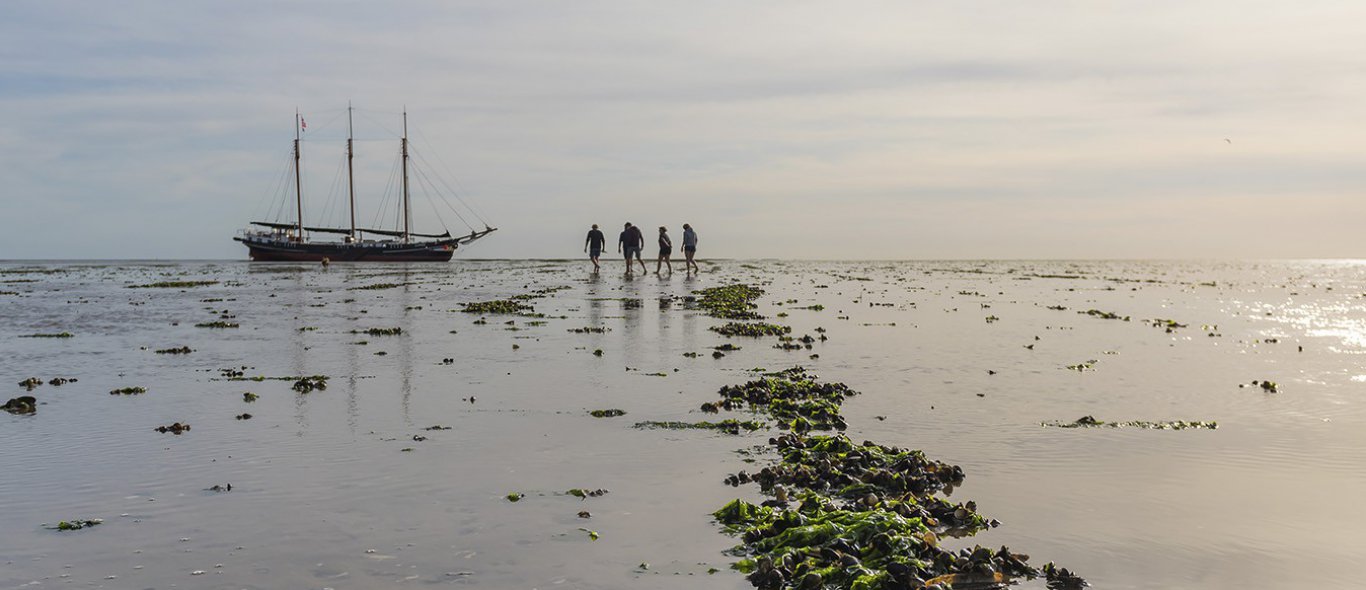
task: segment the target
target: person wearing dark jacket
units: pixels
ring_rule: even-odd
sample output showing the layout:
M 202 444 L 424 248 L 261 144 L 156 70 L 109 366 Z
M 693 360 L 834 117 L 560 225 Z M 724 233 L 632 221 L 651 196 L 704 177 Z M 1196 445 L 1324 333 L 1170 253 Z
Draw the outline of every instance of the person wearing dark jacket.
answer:
M 643 236 L 639 228 L 627 221 L 624 231 L 620 233 L 618 247 L 620 253 L 624 250 L 626 265 L 626 271 L 628 275 L 633 273 L 632 257 L 641 264 L 642 272 L 646 272 L 647 268 L 641 257 L 641 250 L 643 249 L 644 241 Z

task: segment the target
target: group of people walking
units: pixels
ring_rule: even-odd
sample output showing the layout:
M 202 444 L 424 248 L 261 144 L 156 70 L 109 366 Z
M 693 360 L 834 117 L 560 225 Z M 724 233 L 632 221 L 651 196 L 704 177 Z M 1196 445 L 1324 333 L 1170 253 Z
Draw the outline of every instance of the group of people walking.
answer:
M 639 227 L 627 221 L 619 237 L 618 252 L 624 253 L 627 275 L 633 274 L 633 260 L 639 263 L 643 273 L 647 272 L 647 267 L 640 256 L 646 242 Z M 694 260 L 698 239 L 697 234 L 688 223 L 682 225 L 682 250 L 686 258 L 685 271 L 690 274 L 699 270 Z M 672 273 L 671 257 L 674 246 L 665 226 L 659 226 L 658 255 L 655 274 L 659 274 L 662 268 L 667 266 L 668 272 Z M 600 270 L 599 257 L 605 245 L 605 236 L 594 223 L 586 238 L 584 249 L 589 255 L 596 272 Z

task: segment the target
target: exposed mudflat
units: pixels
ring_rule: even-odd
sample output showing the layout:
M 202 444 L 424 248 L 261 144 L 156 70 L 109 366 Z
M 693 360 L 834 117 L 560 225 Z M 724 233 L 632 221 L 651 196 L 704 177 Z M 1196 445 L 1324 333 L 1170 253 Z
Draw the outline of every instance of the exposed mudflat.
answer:
M 1338 588 L 1359 585 L 1356 569 L 1366 537 L 1366 265 L 1334 262 L 816 262 L 724 261 L 704 264 L 701 276 L 621 275 L 618 261 L 596 276 L 580 261 L 459 261 L 434 265 L 186 263 L 0 263 L 1 404 L 31 395 L 0 414 L 0 588 L 356 588 L 451 585 L 497 588 L 751 588 L 726 551 L 738 544 L 711 515 L 736 497 L 756 504 L 771 498 L 754 485 L 726 485 L 733 473 L 757 471 L 777 459 L 767 442 L 786 431 L 768 415 L 700 410 L 723 388 L 796 365 L 858 391 L 838 408 L 849 439 L 923 451 L 928 458 L 961 467 L 965 479 L 945 496 L 1001 523 L 966 539 L 942 538 L 944 545 L 1001 547 L 1066 567 L 1100 588 Z M 754 317 L 714 318 L 684 299 L 697 290 L 735 283 L 763 288 Z M 636 424 L 696 424 L 744 420 L 737 428 L 636 428 Z

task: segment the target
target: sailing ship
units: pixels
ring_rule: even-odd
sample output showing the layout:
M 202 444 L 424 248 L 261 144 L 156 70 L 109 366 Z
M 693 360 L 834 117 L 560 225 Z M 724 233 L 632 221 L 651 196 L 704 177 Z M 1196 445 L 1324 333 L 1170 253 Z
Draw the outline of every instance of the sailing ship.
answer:
M 356 227 L 352 109 L 349 105 L 347 110 L 348 128 L 346 147 L 348 202 L 350 214 L 350 227 L 328 227 L 306 226 L 303 221 L 303 185 L 301 171 L 301 131 L 306 128 L 302 117 L 296 112 L 292 168 L 294 180 L 295 221 L 291 223 L 276 221 L 254 221 L 249 224 L 255 227 L 240 231 L 233 239 L 247 246 L 251 261 L 346 261 L 445 262 L 451 259 L 456 249 L 486 236 L 498 229 L 484 224 L 483 230 L 471 228 L 470 234 L 453 236 L 448 229 L 440 234 L 412 232 L 412 216 L 409 183 L 409 142 L 406 110 L 403 114 L 403 130 L 400 142 L 401 177 L 401 225 L 395 229 L 372 229 Z M 343 235 L 341 240 L 315 240 L 311 234 Z

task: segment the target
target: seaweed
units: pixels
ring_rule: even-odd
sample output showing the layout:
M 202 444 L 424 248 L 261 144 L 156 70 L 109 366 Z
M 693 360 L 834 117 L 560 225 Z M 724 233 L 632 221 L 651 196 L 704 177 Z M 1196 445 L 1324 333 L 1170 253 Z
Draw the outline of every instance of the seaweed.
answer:
M 126 288 L 138 289 L 149 288 L 189 288 L 214 285 L 220 282 L 212 279 L 207 281 L 167 281 L 137 285 L 131 285 Z
M 1076 313 L 1104 319 L 1130 321 L 1130 316 L 1121 316 L 1116 313 L 1103 311 L 1095 309 L 1090 309 L 1086 311 L 1079 311 Z
M 49 530 L 68 531 L 79 530 L 96 526 L 103 523 L 103 519 L 74 519 L 61 521 L 55 525 L 47 527 Z
M 588 413 L 594 417 L 598 418 L 615 417 L 621 416 L 626 414 L 625 410 L 615 409 L 601 409 L 597 410 L 592 410 Z
M 497 300 L 479 302 L 467 303 L 462 304 L 463 308 L 461 311 L 465 313 L 496 314 L 523 314 L 523 312 L 533 311 L 534 307 L 520 303 L 511 299 Z
M 112 390 L 110 391 L 110 395 L 137 395 L 147 392 L 146 388 L 139 386 L 131 386 Z
M 153 429 L 157 432 L 162 433 L 171 433 L 176 435 L 180 435 L 185 432 L 191 430 L 190 424 L 185 423 L 176 422 L 170 425 L 162 426 Z
M 1071 422 L 1051 421 L 1041 423 L 1041 426 L 1063 428 L 1093 428 L 1097 427 L 1120 428 L 1128 427 L 1159 430 L 1210 429 L 1218 429 L 1217 421 L 1147 421 L 1135 420 L 1131 421 L 1109 422 L 1100 420 L 1088 415 Z
M 64 331 L 59 333 L 37 333 L 17 336 L 21 338 L 71 338 L 75 336 L 69 332 Z
M 807 435 L 816 425 L 829 429 L 844 425 L 838 411 L 843 400 L 857 393 L 841 383 L 822 383 L 799 366 L 742 385 L 722 387 L 722 400 L 702 405 L 705 412 L 747 408 L 780 420 L 791 432 L 768 440 L 781 459 L 752 475 L 742 471 L 727 477 L 725 483 L 734 486 L 755 482 L 771 499 L 758 506 L 737 498 L 712 514 L 725 531 L 743 540 L 731 552 L 741 559 L 733 565 L 755 586 L 762 589 L 829 588 L 869 590 L 916 589 L 981 583 L 1000 588 L 1015 578 L 1047 577 L 1051 587 L 1080 587 L 1086 583 L 1067 570 L 1050 565 L 1036 569 L 1028 564 L 1028 558 L 1003 547 L 996 551 L 979 546 L 952 551 L 939 545 L 940 535 L 966 536 L 1000 524 L 979 514 L 973 502 L 953 503 L 934 494 L 950 492 L 965 479 L 960 467 L 929 459 L 922 452 L 879 445 L 868 440 L 858 445 L 843 435 Z
M 743 431 L 750 432 L 768 427 L 764 422 L 754 420 L 742 421 L 731 419 L 715 422 L 704 421 L 694 422 L 668 421 L 647 421 L 635 423 L 633 427 L 639 429 L 662 429 L 681 430 L 692 429 L 715 430 L 735 435 L 739 434 Z
M 753 311 L 757 306 L 753 302 L 765 293 L 757 287 L 737 283 L 720 287 L 716 287 L 695 291 L 696 297 L 690 296 L 684 298 L 684 304 L 705 310 L 708 315 L 719 318 L 734 320 L 761 320 L 763 316 Z
M 173 354 L 178 355 L 185 354 L 189 354 L 194 351 L 187 346 L 183 346 L 179 347 L 176 347 L 165 349 L 154 350 L 156 354 Z
M 328 377 L 321 375 L 315 375 L 313 376 L 304 376 L 297 379 L 292 386 L 293 389 L 301 393 L 308 393 L 314 390 L 326 390 Z
M 237 323 L 233 323 L 222 321 L 214 321 L 212 322 L 196 323 L 194 327 L 203 328 L 226 329 L 233 328 L 238 328 L 241 326 Z
M 781 336 L 791 332 L 791 327 L 765 323 L 753 323 L 731 322 L 721 326 L 713 326 L 709 329 L 725 336 L 744 336 L 751 337 L 774 336 Z
M 19 415 L 35 414 L 37 403 L 36 398 L 32 396 L 21 396 L 7 401 L 0 409 L 12 414 Z

